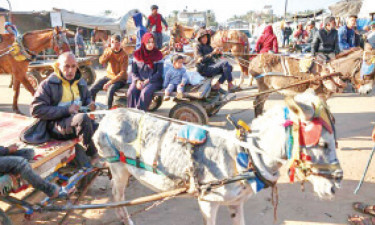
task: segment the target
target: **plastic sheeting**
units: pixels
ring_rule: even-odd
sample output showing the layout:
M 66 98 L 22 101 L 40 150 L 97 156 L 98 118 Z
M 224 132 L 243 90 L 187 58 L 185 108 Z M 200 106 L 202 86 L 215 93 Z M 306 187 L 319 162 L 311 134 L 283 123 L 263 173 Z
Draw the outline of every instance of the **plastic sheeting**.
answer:
M 61 12 L 62 19 L 65 24 L 67 24 L 84 27 L 94 29 L 97 27 L 100 30 L 108 30 L 117 32 L 128 29 L 127 28 L 127 23 L 129 19 L 135 13 L 139 11 L 135 9 L 131 10 L 126 14 L 120 18 L 111 18 L 94 16 L 77 13 L 69 11 L 62 9 L 55 9 L 55 11 Z

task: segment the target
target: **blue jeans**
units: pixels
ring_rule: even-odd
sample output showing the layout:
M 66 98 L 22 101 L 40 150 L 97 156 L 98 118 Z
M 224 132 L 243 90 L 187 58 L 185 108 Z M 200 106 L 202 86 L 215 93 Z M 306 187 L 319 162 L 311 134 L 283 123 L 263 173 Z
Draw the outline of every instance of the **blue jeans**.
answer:
M 184 92 L 184 87 L 182 87 L 178 84 L 179 85 L 173 84 L 168 84 L 166 88 L 165 89 L 166 92 L 171 93 L 175 91 L 176 89 L 178 92 L 182 92 L 180 93 Z
M 154 32 L 152 33 L 154 37 L 154 41 L 156 45 L 159 50 L 162 48 L 163 40 L 163 38 L 162 33 Z
M 208 66 L 202 71 L 201 72 L 202 75 L 206 77 L 210 77 L 221 74 L 222 75 L 219 79 L 219 83 L 222 84 L 227 80 L 229 84 L 233 79 L 232 73 L 233 67 L 225 60 L 221 60 L 216 63 Z
M 112 108 L 113 100 L 114 95 L 116 91 L 122 88 L 126 85 L 126 83 L 122 81 L 119 81 L 111 85 L 107 91 L 107 104 L 109 109 Z M 90 91 L 93 101 L 95 101 L 97 93 L 101 90 L 103 90 L 104 85 L 109 81 L 110 81 L 110 78 L 106 77 L 103 78 L 95 82 L 90 89 Z
M 0 158 L 0 173 L 3 174 L 20 175 L 22 179 L 27 181 L 31 185 L 35 188 L 45 193 L 49 197 L 53 196 L 58 188 L 58 186 L 54 184 L 48 182 L 43 179 L 37 174 L 33 171 L 31 167 L 26 158 L 16 155 L 23 151 L 19 150 L 22 151 L 14 155 L 2 156 Z M 32 150 L 27 150 L 31 152 L 26 153 L 30 156 L 34 154 Z

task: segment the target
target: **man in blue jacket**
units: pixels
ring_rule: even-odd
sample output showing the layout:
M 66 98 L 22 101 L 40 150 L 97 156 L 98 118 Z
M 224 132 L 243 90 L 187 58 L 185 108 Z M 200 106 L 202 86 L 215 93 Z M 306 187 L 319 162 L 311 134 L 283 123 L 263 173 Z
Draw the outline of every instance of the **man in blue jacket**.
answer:
M 136 27 L 137 27 L 137 33 L 136 48 L 135 50 L 139 49 L 141 46 L 141 41 L 143 36 L 147 31 L 147 30 L 143 25 L 142 19 L 142 15 L 141 13 L 137 13 L 133 15 L 133 19 Z
M 346 25 L 344 25 L 338 29 L 338 39 L 340 51 L 348 50 L 348 49 L 359 46 L 357 42 L 356 44 L 356 36 L 355 31 L 357 16 L 353 15 L 352 15 L 348 17 Z

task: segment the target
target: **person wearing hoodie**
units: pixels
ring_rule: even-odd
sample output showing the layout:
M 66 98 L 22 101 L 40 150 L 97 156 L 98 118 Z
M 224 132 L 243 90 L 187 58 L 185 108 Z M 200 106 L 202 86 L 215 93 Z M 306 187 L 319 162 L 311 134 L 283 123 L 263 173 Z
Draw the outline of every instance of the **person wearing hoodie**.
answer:
M 93 101 L 95 101 L 97 93 L 101 90 L 107 90 L 107 101 L 108 109 L 112 108 L 113 99 L 114 95 L 117 90 L 122 88 L 126 85 L 127 79 L 128 55 L 125 51 L 121 46 L 121 39 L 119 35 L 113 35 L 110 40 L 110 46 L 106 48 L 103 54 L 99 59 L 99 63 L 103 64 L 107 63 L 107 75 L 101 79 L 97 80 L 90 89 L 91 96 Z
M 24 142 L 31 144 L 40 144 L 48 142 L 52 139 L 61 140 L 67 140 L 77 138 L 81 139 L 86 150 L 86 155 L 90 157 L 94 161 L 98 160 L 97 150 L 92 140 L 96 125 L 94 121 L 90 119 L 86 113 L 80 113 L 80 106 L 88 107 L 91 111 L 95 110 L 95 105 L 91 98 L 86 82 L 82 77 L 78 69 L 77 61 L 74 54 L 70 52 L 65 52 L 59 56 L 58 60 L 54 65 L 54 72 L 39 85 L 31 103 L 31 107 L 30 111 L 32 116 L 38 119 L 37 122 L 21 133 L 20 139 Z
M 273 29 L 271 25 L 267 25 L 269 26 L 266 26 L 262 34 L 259 38 L 257 42 L 255 47 L 255 51 L 258 53 L 266 53 L 270 51 L 273 51 L 274 53 L 278 53 L 278 43 L 276 35 L 273 33 Z
M 196 65 L 197 70 L 202 76 L 206 77 L 210 77 L 221 74 L 220 78 L 213 87 L 213 90 L 219 90 L 221 85 L 226 81 L 228 82 L 228 91 L 232 92 L 238 88 L 232 83 L 233 79 L 232 73 L 233 67 L 225 60 L 216 60 L 221 53 L 221 49 L 217 48 L 214 49 L 211 45 L 211 34 L 206 30 L 201 28 L 197 33 L 197 39 L 198 43 L 195 48 L 195 52 L 194 54 Z
M 142 38 L 143 36 L 147 31 L 146 27 L 143 26 L 142 17 L 142 13 L 137 13 L 133 15 L 133 20 L 137 29 L 137 35 L 136 46 L 135 50 L 139 49 L 141 46 Z

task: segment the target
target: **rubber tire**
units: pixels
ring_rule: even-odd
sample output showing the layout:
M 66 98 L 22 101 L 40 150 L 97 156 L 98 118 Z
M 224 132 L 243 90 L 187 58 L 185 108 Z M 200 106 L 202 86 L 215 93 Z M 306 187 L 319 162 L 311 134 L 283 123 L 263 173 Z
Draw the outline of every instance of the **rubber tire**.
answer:
M 161 96 L 154 96 L 152 100 L 148 110 L 149 112 L 153 112 L 157 110 L 162 104 L 163 100 Z
M 13 225 L 12 221 L 10 219 L 3 210 L 0 209 L 0 225 Z
M 39 85 L 42 81 L 43 80 L 41 75 L 38 71 L 34 70 L 32 70 L 28 72 L 27 73 L 26 77 L 29 81 L 29 79 L 33 79 L 34 85 L 32 82 L 31 84 L 35 91 Z
M 184 111 L 192 114 L 196 117 L 198 121 L 187 121 L 188 122 L 196 123 L 199 124 L 204 125 L 208 124 L 209 120 L 208 116 L 205 109 L 198 103 L 192 102 L 179 102 L 170 110 L 169 115 L 169 117 L 172 118 L 179 120 L 183 120 L 180 118 L 178 114 L 183 112 Z M 186 121 L 186 120 L 184 120 L 182 121 Z
M 96 79 L 96 73 L 91 66 L 87 66 L 85 65 L 80 67 L 79 68 L 79 69 L 83 78 L 86 80 L 88 86 L 89 85 L 90 85 L 94 83 Z

